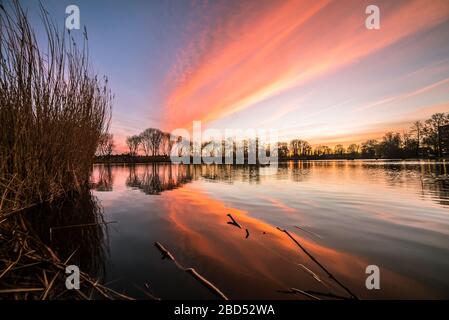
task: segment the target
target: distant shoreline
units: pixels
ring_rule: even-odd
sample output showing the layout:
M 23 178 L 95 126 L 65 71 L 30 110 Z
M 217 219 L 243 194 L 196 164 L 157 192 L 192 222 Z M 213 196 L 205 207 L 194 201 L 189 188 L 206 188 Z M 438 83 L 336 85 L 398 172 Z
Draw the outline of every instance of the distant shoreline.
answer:
M 94 164 L 134 164 L 157 163 L 172 163 L 172 162 L 169 156 L 140 156 L 118 155 L 112 155 L 110 156 L 97 156 L 94 160 Z M 389 158 L 369 158 L 353 157 L 317 156 L 312 156 L 308 157 L 283 157 L 278 159 L 279 162 L 292 161 L 308 161 L 331 160 L 346 160 L 350 161 L 357 160 L 373 160 L 406 161 L 416 161 L 420 160 L 435 161 L 442 161 L 449 160 L 449 158 L 445 157 L 439 158 L 435 157 L 419 158 L 399 158 L 395 159 Z M 224 160 L 223 158 L 223 164 L 226 164 Z

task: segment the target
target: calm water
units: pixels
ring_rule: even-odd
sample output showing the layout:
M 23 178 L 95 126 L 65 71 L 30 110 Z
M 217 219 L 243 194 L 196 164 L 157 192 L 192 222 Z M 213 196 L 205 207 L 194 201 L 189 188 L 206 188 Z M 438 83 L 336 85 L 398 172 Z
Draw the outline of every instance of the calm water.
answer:
M 288 236 L 275 227 L 286 228 L 310 254 L 325 267 L 342 283 L 361 298 L 449 298 L 449 164 L 431 162 L 345 161 L 315 161 L 309 162 L 279 164 L 278 168 L 239 166 L 213 166 L 139 165 L 95 166 L 93 174 L 94 192 L 104 210 L 104 220 L 117 222 L 108 225 L 107 253 L 105 259 L 105 279 L 114 288 L 136 297 L 145 298 L 150 294 L 163 299 L 215 299 L 215 295 L 188 273 L 179 269 L 169 259 L 164 259 L 154 244 L 157 240 L 185 267 L 193 267 L 231 299 L 251 298 L 304 299 L 303 295 L 287 293 L 291 288 L 347 296 L 346 292 L 327 276 Z M 380 290 L 367 290 L 365 286 L 365 269 L 367 265 L 377 265 L 380 269 Z M 243 228 L 228 224 L 230 218 L 226 214 L 230 214 Z

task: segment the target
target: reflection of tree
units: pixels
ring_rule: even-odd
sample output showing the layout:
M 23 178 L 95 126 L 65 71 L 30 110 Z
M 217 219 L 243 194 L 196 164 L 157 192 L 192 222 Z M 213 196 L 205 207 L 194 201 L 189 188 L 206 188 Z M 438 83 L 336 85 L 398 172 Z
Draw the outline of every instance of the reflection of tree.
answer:
M 129 166 L 129 175 L 127 179 L 126 184 L 128 187 L 140 189 L 145 193 L 150 195 L 159 194 L 164 191 L 175 189 L 182 185 L 192 181 L 194 176 L 193 171 L 193 166 L 176 165 L 166 164 L 151 164 L 153 165 Z
M 148 165 L 132 165 L 128 166 L 129 174 L 125 184 L 129 187 L 139 189 L 148 194 L 159 194 L 164 191 L 174 189 L 201 178 L 210 182 L 222 182 L 231 184 L 237 181 L 249 183 L 261 183 L 264 178 L 262 170 L 270 170 L 269 166 L 245 164 L 237 165 L 218 165 L 214 164 L 208 165 L 185 165 L 163 164 L 156 163 Z M 290 162 L 288 163 L 279 163 L 277 170 L 272 172 L 279 179 L 292 179 L 295 181 L 301 181 L 309 174 L 311 165 L 310 162 Z
M 92 184 L 92 188 L 96 190 L 101 192 L 108 191 L 113 191 L 113 179 L 112 170 L 110 165 L 99 165 L 98 168 L 98 176 Z
M 412 163 L 408 162 L 391 162 L 385 161 L 380 163 L 372 162 L 367 162 L 363 163 L 363 168 L 369 170 L 369 176 L 375 177 L 381 175 L 390 186 L 394 187 L 399 185 L 404 186 L 411 184 L 420 185 L 416 186 L 421 190 L 423 196 L 429 196 L 442 205 L 449 206 L 449 165 L 444 162 L 416 162 Z
M 149 194 L 159 194 L 163 191 L 162 187 L 162 183 L 160 179 L 160 177 L 157 171 L 155 166 L 152 166 L 152 171 L 148 170 L 144 172 L 140 179 L 140 185 L 139 187 L 144 193 Z M 170 183 L 165 184 L 168 186 L 169 184 Z M 166 190 L 170 188 L 165 189 Z
M 261 174 L 260 170 L 265 166 L 259 165 L 246 164 L 234 165 L 212 165 L 201 165 L 201 177 L 209 181 L 217 181 L 229 183 L 231 184 L 235 181 L 239 181 L 251 183 L 260 183 L 261 179 Z
M 288 164 L 291 171 L 291 179 L 296 182 L 300 182 L 304 180 L 308 175 L 312 166 L 313 162 L 307 161 L 300 161 L 296 162 L 289 162 Z
M 430 196 L 442 205 L 449 205 L 449 164 L 438 162 L 422 162 L 408 163 L 381 161 L 351 162 L 327 161 L 318 162 L 310 161 L 289 161 L 278 163 L 277 168 L 268 179 L 272 179 L 274 175 L 277 180 L 291 180 L 299 183 L 305 181 L 313 170 L 326 170 L 342 169 L 337 172 L 345 172 L 345 168 L 353 167 L 362 169 L 368 172 L 368 176 L 374 179 L 380 179 L 393 187 L 399 185 L 418 184 L 424 195 Z M 150 165 L 132 165 L 128 167 L 130 173 L 125 184 L 129 187 L 139 189 L 148 194 L 152 195 L 177 188 L 185 184 L 199 179 L 203 179 L 212 182 L 217 181 L 231 184 L 237 181 L 249 183 L 262 183 L 264 179 L 263 170 L 265 170 L 264 166 L 247 164 L 237 165 L 185 165 L 163 164 L 152 164 Z M 102 176 L 111 175 L 109 173 Z
M 449 171 L 449 167 L 447 163 L 438 163 L 431 166 L 425 167 L 426 171 L 422 180 L 422 184 L 423 192 L 430 195 L 441 205 L 445 206 L 449 206 L 449 176 L 448 178 Z

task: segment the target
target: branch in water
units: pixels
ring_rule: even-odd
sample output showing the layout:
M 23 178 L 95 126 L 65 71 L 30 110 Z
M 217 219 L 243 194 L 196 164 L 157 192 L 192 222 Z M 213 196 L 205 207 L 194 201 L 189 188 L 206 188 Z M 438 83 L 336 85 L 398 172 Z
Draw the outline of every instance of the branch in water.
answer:
M 227 214 L 227 215 L 232 221 L 227 222 L 228 224 L 233 225 L 241 229 L 242 229 L 241 225 L 233 218 L 231 214 Z
M 288 231 L 279 227 L 276 228 L 288 235 L 291 240 L 314 262 L 334 281 L 349 294 L 352 298 L 357 299 L 359 298 L 353 293 L 344 285 L 337 279 L 312 255 L 291 235 Z
M 223 293 L 212 283 L 205 278 L 200 274 L 193 268 L 186 268 L 180 264 L 170 252 L 161 244 L 159 242 L 155 242 L 155 246 L 160 250 L 163 256 L 163 259 L 167 258 L 175 263 L 176 266 L 180 269 L 190 274 L 202 284 L 211 291 L 215 294 L 222 298 L 224 300 L 229 300 L 227 296 Z

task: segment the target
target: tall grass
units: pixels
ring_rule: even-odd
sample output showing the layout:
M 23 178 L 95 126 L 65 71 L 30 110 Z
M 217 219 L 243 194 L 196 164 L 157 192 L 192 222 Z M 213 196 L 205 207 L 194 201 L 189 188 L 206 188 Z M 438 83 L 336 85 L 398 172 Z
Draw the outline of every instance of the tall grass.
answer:
M 78 47 L 67 31 L 58 31 L 48 16 L 45 9 L 41 7 L 42 24 L 47 40 L 45 44 L 39 43 L 25 12 L 17 1 L 13 0 L 0 8 L 0 216 L 36 204 L 53 200 L 70 192 L 78 190 L 88 182 L 94 156 L 100 137 L 108 129 L 112 99 L 106 78 L 100 80 L 91 72 L 88 59 L 87 35 L 85 34 L 82 47 Z
M 41 6 L 42 26 L 47 39 L 39 44 L 26 14 L 17 0 L 11 0 L 0 6 L 0 298 L 15 299 L 54 299 L 65 297 L 64 275 L 66 264 L 74 262 L 84 267 L 82 277 L 85 290 L 76 290 L 76 298 L 87 299 L 96 294 L 104 298 L 127 298 L 102 286 L 94 279 L 96 266 L 82 265 L 87 261 L 94 261 L 93 257 L 101 258 L 103 233 L 103 222 L 89 191 L 89 178 L 95 152 L 101 136 L 107 132 L 110 120 L 112 99 L 106 78 L 99 80 L 91 71 L 89 64 L 86 32 L 80 49 L 67 31 L 58 31 L 45 10 Z M 51 234 L 63 231 L 62 241 L 58 241 L 57 234 Z M 92 276 L 84 271 L 93 271 Z M 61 246 L 67 242 L 71 246 Z M 48 239 L 49 230 L 52 237 Z

